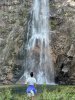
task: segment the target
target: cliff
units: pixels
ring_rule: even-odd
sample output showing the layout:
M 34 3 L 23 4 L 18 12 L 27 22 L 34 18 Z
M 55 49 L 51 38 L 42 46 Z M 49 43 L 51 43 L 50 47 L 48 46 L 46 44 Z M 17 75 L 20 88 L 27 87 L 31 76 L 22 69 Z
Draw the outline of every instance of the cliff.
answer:
M 23 63 L 25 60 L 26 53 L 25 52 L 25 47 L 27 39 L 27 34 L 28 30 L 31 31 L 28 28 L 28 26 L 31 22 L 32 16 L 31 15 L 32 0 L 12 0 L 14 1 L 8 0 L 2 0 L 4 1 L 0 1 L 0 83 L 4 83 L 5 84 L 9 83 L 10 84 L 14 83 L 20 78 L 24 71 L 24 68 Z M 55 79 L 56 83 L 61 84 L 75 84 L 75 67 L 74 69 L 75 63 L 75 43 L 74 45 L 75 37 L 75 1 L 73 0 L 67 0 L 63 1 L 59 0 L 49 0 L 50 10 L 50 21 L 49 21 L 51 29 L 52 34 L 51 37 L 52 40 L 51 41 L 52 53 L 54 65 L 55 73 Z

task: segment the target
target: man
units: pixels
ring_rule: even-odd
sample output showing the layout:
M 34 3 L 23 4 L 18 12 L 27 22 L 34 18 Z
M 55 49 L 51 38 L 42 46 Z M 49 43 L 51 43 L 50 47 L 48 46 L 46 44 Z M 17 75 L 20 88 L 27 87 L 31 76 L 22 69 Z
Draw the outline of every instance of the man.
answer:
M 26 91 L 29 98 L 30 96 L 31 98 L 31 100 L 34 100 L 34 95 L 36 94 L 37 90 L 35 88 L 36 80 L 33 76 L 33 71 L 32 73 L 31 71 L 30 76 L 27 80 L 26 83 L 27 81 L 28 86 Z

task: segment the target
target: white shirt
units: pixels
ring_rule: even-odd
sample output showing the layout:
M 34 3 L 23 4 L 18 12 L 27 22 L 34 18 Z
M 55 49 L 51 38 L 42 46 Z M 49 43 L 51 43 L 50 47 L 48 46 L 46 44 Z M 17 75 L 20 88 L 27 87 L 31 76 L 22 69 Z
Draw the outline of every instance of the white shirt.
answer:
M 36 83 L 36 79 L 33 77 L 29 77 L 26 82 L 29 84 L 27 85 L 34 85 Z

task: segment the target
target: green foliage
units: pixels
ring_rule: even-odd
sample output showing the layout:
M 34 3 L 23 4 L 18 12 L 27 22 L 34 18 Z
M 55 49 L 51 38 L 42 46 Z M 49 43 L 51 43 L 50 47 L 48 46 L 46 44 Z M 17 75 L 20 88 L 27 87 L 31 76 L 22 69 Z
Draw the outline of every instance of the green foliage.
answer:
M 37 100 L 75 100 L 75 92 L 74 87 L 66 87 L 65 89 L 65 86 L 60 86 L 62 87 L 59 87 L 56 89 L 52 91 L 50 91 L 44 90 L 42 94 L 40 94 L 40 99 Z
M 50 21 L 51 29 L 55 30 L 57 25 L 57 20 L 55 19 Z
M 39 93 L 35 96 L 36 100 L 75 100 L 75 87 L 73 86 L 49 86 L 51 89 L 52 90 L 48 90 L 46 86 L 46 84 L 45 84 L 41 87 L 43 88 L 43 92 L 41 93 Z M 12 89 L 9 89 L 8 88 L 0 90 L 0 100 L 29 100 L 26 94 L 25 93 L 21 94 L 14 92 L 12 92 Z M 52 89 L 53 88 L 53 91 Z
M 11 91 L 8 89 L 7 88 L 4 92 L 5 100 L 10 100 L 12 97 Z
M 42 89 L 45 90 L 46 88 L 46 84 L 45 82 L 42 86 Z
M 20 23 L 19 24 L 20 26 L 24 26 L 24 24 L 26 21 L 28 17 L 28 12 L 26 8 L 24 9 L 20 9 L 19 13 L 19 17 L 18 15 L 19 19 L 18 17 Z
M 0 32 L 1 34 L 5 34 L 6 33 L 6 29 L 4 28 L 0 28 Z
M 5 89 L 1 91 L 0 94 L 0 100 L 11 100 L 12 96 L 11 91 L 10 89 Z

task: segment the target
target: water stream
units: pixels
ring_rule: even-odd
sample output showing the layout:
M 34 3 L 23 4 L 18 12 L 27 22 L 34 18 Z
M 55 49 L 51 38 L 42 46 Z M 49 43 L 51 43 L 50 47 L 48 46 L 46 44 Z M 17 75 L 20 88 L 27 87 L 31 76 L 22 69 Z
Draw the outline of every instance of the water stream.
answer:
M 51 37 L 49 22 L 49 0 L 33 0 L 32 13 L 33 17 L 32 15 L 31 35 L 29 39 L 29 34 L 27 36 L 28 40 L 26 48 L 27 52 L 26 54 L 27 54 L 26 60 L 24 64 L 25 68 L 25 71 L 23 76 L 26 78 L 29 77 L 29 73 L 32 71 L 33 71 L 35 76 L 37 80 L 37 83 L 40 84 L 47 83 L 45 84 L 50 84 L 54 83 L 54 72 L 52 58 L 50 53 L 51 51 L 50 43 L 51 41 L 50 35 Z

